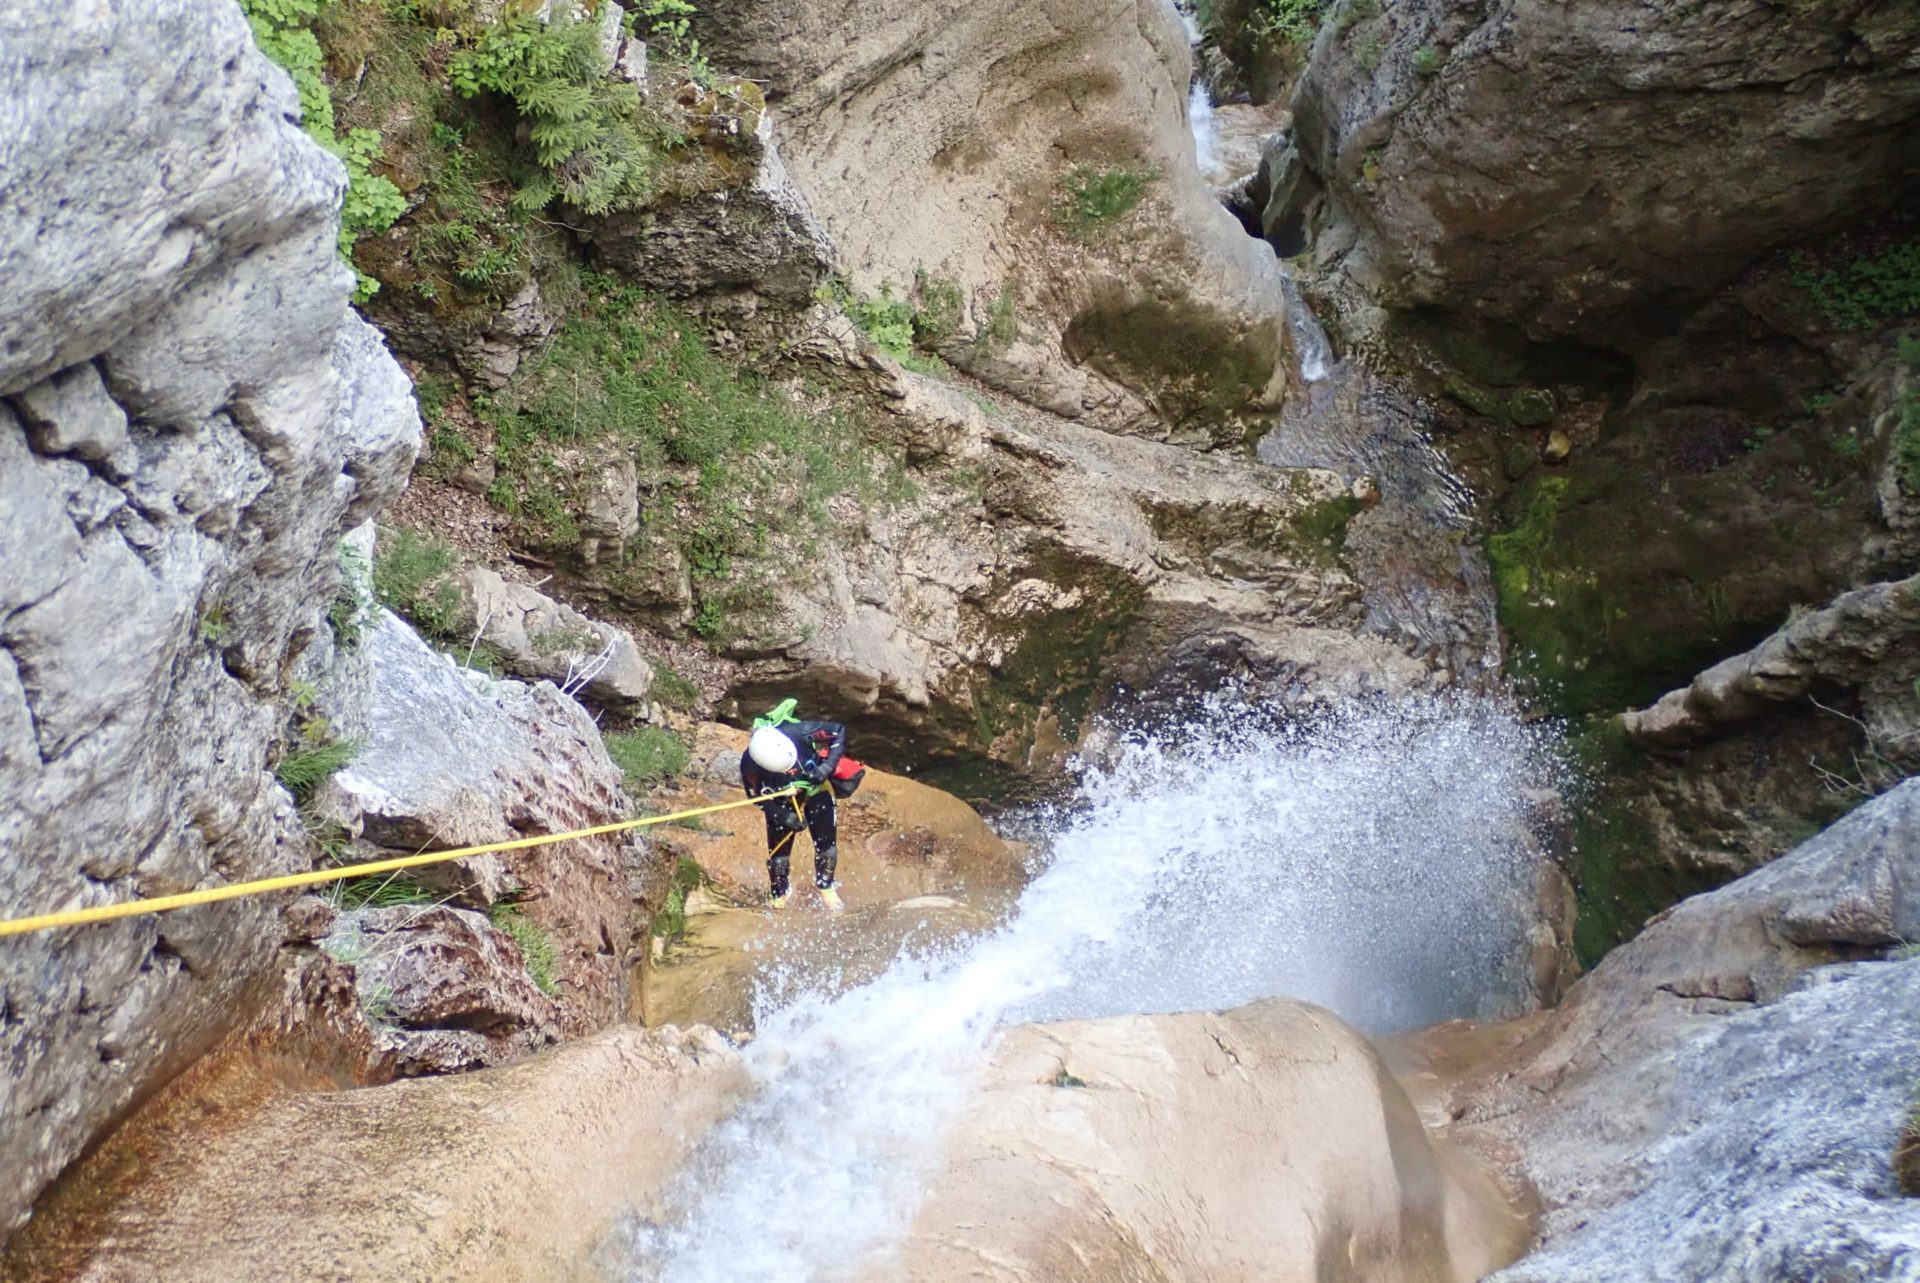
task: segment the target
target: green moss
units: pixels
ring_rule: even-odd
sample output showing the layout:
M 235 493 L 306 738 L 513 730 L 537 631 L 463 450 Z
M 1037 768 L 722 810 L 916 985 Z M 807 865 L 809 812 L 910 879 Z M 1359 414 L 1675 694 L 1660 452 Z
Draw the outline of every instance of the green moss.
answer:
M 1063 338 L 1068 355 L 1142 393 L 1173 429 L 1200 428 L 1217 441 L 1241 441 L 1264 412 L 1260 403 L 1284 350 L 1278 336 L 1263 326 L 1246 331 L 1208 309 L 1191 302 L 1113 296 L 1095 302 L 1072 319 Z
M 1518 486 L 1508 504 L 1515 518 L 1485 542 L 1502 624 L 1510 637 L 1509 668 L 1547 709 L 1572 716 L 1642 705 L 1685 681 L 1699 669 L 1770 630 L 1780 611 L 1769 595 L 1789 590 L 1784 580 L 1803 564 L 1792 559 L 1793 530 L 1766 528 L 1751 519 L 1724 528 L 1675 505 L 1657 503 L 1613 460 L 1602 482 L 1563 473 L 1536 473 Z M 1703 512 L 1714 511 L 1708 500 L 1696 498 Z
M 974 691 L 971 725 L 963 728 L 983 750 L 1008 736 L 1022 749 L 1031 744 L 1042 709 L 1051 711 L 1068 741 L 1076 738 L 1099 693 L 1104 664 L 1131 625 L 1144 597 L 1144 589 L 1125 575 L 1107 568 L 1045 560 L 1027 568 L 1024 576 L 1072 586 L 1080 592 L 1080 603 L 1030 619 L 1006 640 L 1013 644 L 1008 658 Z
M 1445 389 L 1449 395 L 1475 413 L 1494 420 L 1503 426 L 1517 427 L 1539 426 L 1551 421 L 1558 410 L 1552 392 L 1540 388 L 1526 387 L 1493 389 L 1457 375 L 1446 379 Z
M 1294 517 L 1292 525 L 1297 548 L 1326 565 L 1336 562 L 1343 551 L 1348 525 L 1365 508 L 1360 500 L 1350 495 L 1342 494 L 1310 505 Z
M 1711 888 L 1705 878 L 1690 878 L 1655 860 L 1661 840 L 1644 809 L 1650 763 L 1628 739 L 1617 716 L 1593 717 L 1565 741 L 1573 767 L 1569 875 L 1576 891 L 1575 950 L 1582 967 L 1591 968 L 1614 947 L 1634 937 L 1651 917 L 1689 895 Z

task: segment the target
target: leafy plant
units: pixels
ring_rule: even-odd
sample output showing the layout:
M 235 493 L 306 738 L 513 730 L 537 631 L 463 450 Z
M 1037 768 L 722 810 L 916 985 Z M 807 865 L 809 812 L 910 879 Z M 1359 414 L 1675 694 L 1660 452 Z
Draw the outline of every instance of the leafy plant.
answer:
M 202 614 L 198 622 L 197 633 L 200 640 L 216 646 L 225 639 L 230 629 L 223 607 L 216 605 Z
M 1378 37 L 1369 35 L 1354 47 L 1354 60 L 1360 67 L 1370 72 L 1376 70 L 1383 60 L 1384 48 Z
M 1297 43 L 1309 40 L 1316 34 L 1322 9 L 1322 0 L 1257 0 L 1248 20 L 1249 31 L 1261 40 Z
M 364 553 L 355 545 L 343 540 L 336 545 L 336 561 L 341 583 L 328 609 L 328 622 L 338 642 L 349 649 L 356 646 L 364 634 L 372 604 L 369 590 L 371 571 Z
M 490 905 L 487 912 L 491 923 L 514 940 L 521 951 L 528 976 L 541 991 L 551 997 L 557 994 L 554 972 L 558 957 L 557 945 L 547 928 L 526 917 L 521 906 L 515 902 L 502 900 Z
M 1426 45 L 1418 49 L 1413 56 L 1412 63 L 1416 72 L 1423 76 L 1431 76 L 1437 73 L 1446 62 L 1446 55 L 1432 45 Z
M 880 295 L 876 298 L 853 300 L 848 309 L 850 317 L 868 338 L 884 351 L 897 358 L 904 356 L 911 350 L 915 333 L 915 310 L 908 299 L 893 297 L 891 285 L 883 284 Z
M 647 20 L 649 36 L 656 43 L 662 45 L 671 59 L 681 64 L 690 79 L 704 87 L 711 87 L 714 79 L 712 68 L 697 39 L 691 35 L 691 19 L 698 8 L 687 0 L 644 0 L 637 12 L 637 19 Z
M 1910 372 L 1920 374 L 1920 338 L 1902 334 L 1896 341 L 1896 362 Z
M 594 21 L 562 15 L 569 6 L 560 5 L 547 23 L 529 15 L 511 14 L 481 32 L 473 46 L 457 55 L 448 71 L 455 92 L 470 98 L 489 91 L 510 101 L 523 122 L 534 164 L 522 166 L 512 204 L 522 213 L 533 214 L 560 199 L 592 216 L 641 207 L 653 196 L 667 134 L 632 85 L 608 79 L 601 61 L 598 30 Z
M 639 788 L 685 772 L 691 758 L 691 751 L 686 742 L 671 731 L 659 726 L 641 726 L 629 731 L 604 735 L 609 756 L 622 771 L 630 788 Z
M 1790 261 L 1792 283 L 1807 292 L 1830 325 L 1846 330 L 1867 330 L 1884 321 L 1920 313 L 1920 239 L 1914 239 L 1871 255 L 1862 254 L 1833 269 L 1817 270 L 1805 254 L 1795 254 Z
M 1145 196 L 1148 186 L 1157 176 L 1154 170 L 1144 167 L 1103 168 L 1076 164 L 1062 178 L 1062 196 L 1056 207 L 1059 219 L 1071 235 L 1086 244 L 1095 240 L 1136 207 Z
M 383 145 L 379 133 L 362 127 L 336 133 L 333 97 L 322 75 L 323 53 L 311 26 L 324 7 L 325 0 L 239 0 L 261 52 L 290 74 L 300 102 L 302 126 L 315 140 L 344 163 L 349 181 L 342 205 L 338 244 L 340 257 L 353 267 L 353 246 L 362 235 L 387 230 L 406 210 L 406 199 L 391 180 L 372 171 L 382 157 Z M 379 290 L 378 282 L 355 267 L 355 300 L 363 302 Z
M 921 269 L 916 271 L 914 292 L 917 300 L 913 315 L 913 326 L 916 337 L 922 341 L 937 342 L 953 335 L 959 328 L 964 318 L 964 302 L 960 285 L 951 279 L 930 274 Z

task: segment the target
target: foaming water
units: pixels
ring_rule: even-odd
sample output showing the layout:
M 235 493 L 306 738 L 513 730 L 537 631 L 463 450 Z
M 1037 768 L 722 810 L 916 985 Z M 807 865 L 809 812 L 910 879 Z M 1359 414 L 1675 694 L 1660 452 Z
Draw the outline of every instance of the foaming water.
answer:
M 627 1246 L 633 1279 L 680 1282 L 841 1280 L 882 1268 L 886 1254 L 910 1225 L 945 1129 L 1004 1025 L 1022 1020 L 1231 1006 L 1261 996 L 1285 994 L 1325 1004 L 1364 1028 L 1382 1029 L 1504 1009 L 1517 1001 L 1528 875 L 1521 836 L 1525 792 L 1544 768 L 1542 745 L 1501 706 L 1462 701 L 1346 710 L 1308 727 L 1274 730 L 1273 719 L 1221 709 L 1175 731 L 1120 740 L 1111 766 L 1088 774 L 1073 814 L 1060 820 L 1050 860 L 1002 927 L 949 953 L 902 957 L 875 981 L 836 995 L 804 995 L 762 1015 L 745 1059 L 757 1090 L 735 1117 L 714 1130 L 669 1192 L 663 1223 L 637 1226 Z

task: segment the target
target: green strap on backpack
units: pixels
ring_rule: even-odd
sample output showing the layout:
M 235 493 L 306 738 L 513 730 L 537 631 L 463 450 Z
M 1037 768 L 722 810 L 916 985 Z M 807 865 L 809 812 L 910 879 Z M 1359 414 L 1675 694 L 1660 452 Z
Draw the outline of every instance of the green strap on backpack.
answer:
M 778 727 L 786 723 L 799 721 L 795 714 L 798 702 L 796 698 L 788 698 L 777 705 L 766 714 L 756 719 L 753 724 L 754 729 Z

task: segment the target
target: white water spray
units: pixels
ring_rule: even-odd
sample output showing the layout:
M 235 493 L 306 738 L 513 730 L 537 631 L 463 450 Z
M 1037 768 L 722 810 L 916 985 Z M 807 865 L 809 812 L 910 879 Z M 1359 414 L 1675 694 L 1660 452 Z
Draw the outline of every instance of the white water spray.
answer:
M 1503 1009 L 1515 993 L 1528 874 L 1519 839 L 1525 794 L 1545 759 L 1534 739 L 1504 708 L 1462 702 L 1353 711 L 1283 734 L 1226 714 L 1125 746 L 1115 765 L 1084 782 L 1084 806 L 1055 836 L 1051 863 L 1026 891 L 1007 925 L 948 956 L 902 958 L 874 982 L 835 996 L 807 996 L 763 1017 L 745 1057 L 758 1092 L 706 1140 L 669 1192 L 665 1224 L 637 1226 L 627 1244 L 632 1279 L 677 1283 L 798 1283 L 883 1274 L 886 1254 L 910 1226 L 945 1131 L 1003 1026 L 1016 1020 L 1223 1007 L 1278 993 L 1324 1003 L 1363 1027 L 1386 1028 Z

